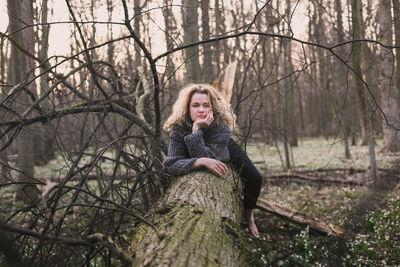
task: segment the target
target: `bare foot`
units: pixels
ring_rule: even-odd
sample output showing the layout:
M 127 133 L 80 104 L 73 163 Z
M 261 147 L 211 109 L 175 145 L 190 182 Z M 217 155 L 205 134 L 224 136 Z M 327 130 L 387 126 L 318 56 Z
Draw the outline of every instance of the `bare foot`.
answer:
M 244 211 L 244 215 L 248 228 L 248 229 L 250 233 L 253 237 L 258 238 L 259 236 L 258 228 L 257 227 L 254 220 L 253 210 L 251 209 L 245 209 Z

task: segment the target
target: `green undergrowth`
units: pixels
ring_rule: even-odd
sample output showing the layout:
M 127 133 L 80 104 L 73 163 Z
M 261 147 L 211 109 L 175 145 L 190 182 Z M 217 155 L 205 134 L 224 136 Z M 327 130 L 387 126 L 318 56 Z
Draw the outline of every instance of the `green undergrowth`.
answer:
M 368 186 L 351 186 L 336 184 L 296 181 L 292 179 L 284 179 L 277 181 L 267 181 L 264 185 L 261 197 L 282 204 L 341 227 L 348 232 L 341 238 L 317 235 L 312 229 L 294 224 L 269 213 L 257 210 L 255 215 L 261 238 L 252 241 L 254 266 L 400 266 L 400 189 L 396 183 L 383 193 L 373 205 L 360 212 L 360 203 L 372 193 Z M 350 173 L 339 171 L 322 171 L 319 169 L 357 169 L 368 170 L 369 163 L 368 146 L 350 146 L 352 159 L 345 159 L 342 143 L 335 139 L 312 138 L 299 140 L 299 146 L 290 149 L 292 171 L 307 170 L 309 176 L 349 178 Z M 284 155 L 282 145 L 277 146 L 260 143 L 247 144 L 247 153 L 264 175 L 288 171 L 283 168 Z M 42 167 L 36 167 L 36 177 L 42 179 L 64 177 L 74 160 L 67 157 L 59 156 Z M 6 218 L 23 207 L 22 203 L 13 201 L 14 187 L 2 187 L 0 191 L 1 209 L 2 216 Z M 377 154 L 378 168 L 389 169 L 400 165 L 394 161 L 400 159 L 400 153 Z M 113 172 L 114 164 L 108 159 L 116 156 L 107 151 L 97 163 L 105 175 Z M 89 209 L 80 208 L 75 210 L 73 217 L 76 221 L 70 226 L 78 229 L 88 222 L 81 219 L 84 214 L 88 215 Z M 23 225 L 29 222 L 30 214 L 13 216 L 13 222 Z M 364 181 L 368 178 L 368 172 L 351 174 L 352 178 Z M 96 266 L 104 266 L 101 258 L 96 258 L 91 262 Z M 95 192 L 99 190 L 94 182 L 88 182 L 89 189 Z M 60 200 L 60 206 L 67 205 L 71 195 L 66 194 L 65 200 Z M 81 163 L 83 165 L 94 159 L 85 155 Z M 77 199 L 78 204 L 85 204 L 87 199 Z M 376 150 L 379 150 L 382 140 L 378 140 Z M 132 233 L 128 231 L 126 240 L 130 240 Z M 96 230 L 102 231 L 101 222 Z M 394 172 L 393 176 L 398 176 L 400 172 Z M 71 186 L 77 182 L 71 182 Z M 117 195 L 113 194 L 110 199 Z
M 285 178 L 278 180 L 265 180 L 261 197 L 292 208 L 343 228 L 345 233 L 342 237 L 324 236 L 314 232 L 310 227 L 301 226 L 272 214 L 260 210 L 256 211 L 256 221 L 261 234 L 259 240 L 253 240 L 254 247 L 253 252 L 258 261 L 257 266 L 400 266 L 400 187 L 399 182 L 400 178 L 399 163 L 400 153 L 377 154 L 378 168 L 385 169 L 379 172 L 380 178 L 388 180 L 390 185 L 383 190 L 378 190 L 370 185 L 356 186 L 351 186 L 343 184 L 321 183 Z M 368 147 L 351 146 L 352 159 L 345 159 L 342 144 L 320 138 L 300 140 L 299 147 L 291 148 L 291 162 L 294 168 L 289 171 L 305 171 L 307 175 L 322 178 L 326 177 L 364 181 L 370 180 Z M 284 169 L 276 147 L 262 144 L 250 144 L 247 150 L 253 160 L 264 175 L 288 171 Z M 367 171 L 358 173 L 350 173 L 344 169 L 359 169 Z M 382 141 L 378 140 L 377 152 Z M 284 157 L 282 148 L 280 147 L 281 156 Z
M 316 233 L 308 227 L 300 226 L 271 214 L 257 210 L 256 219 L 261 234 L 259 239 L 253 241 L 255 258 L 258 258 L 258 266 L 331 266 L 335 265 L 342 266 L 400 266 L 400 190 L 396 189 L 387 193 L 378 203 L 359 218 L 355 218 L 354 214 L 358 212 L 360 200 L 368 194 L 366 189 L 346 187 L 342 189 L 335 186 L 327 187 L 322 191 L 317 189 L 313 190 L 311 186 L 298 186 L 295 190 L 293 187 L 285 189 L 272 188 L 262 196 L 275 201 L 279 199 L 280 203 L 341 227 L 347 232 L 341 237 L 323 236 Z

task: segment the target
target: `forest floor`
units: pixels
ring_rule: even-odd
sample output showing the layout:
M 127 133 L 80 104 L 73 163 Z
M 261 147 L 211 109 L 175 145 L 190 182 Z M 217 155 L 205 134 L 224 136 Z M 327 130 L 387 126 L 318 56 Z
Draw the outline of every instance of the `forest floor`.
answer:
M 342 145 L 334 140 L 318 139 L 307 139 L 300 142 L 298 147 L 291 148 L 291 173 L 304 174 L 308 177 L 317 177 L 321 180 L 328 177 L 359 182 L 359 185 L 352 185 L 328 182 L 319 182 L 302 180 L 291 177 L 272 179 L 275 174 L 288 173 L 282 166 L 282 148 L 260 144 L 248 145 L 247 151 L 265 177 L 261 197 L 292 208 L 341 227 L 345 232 L 341 237 L 319 235 L 308 228 L 257 209 L 255 217 L 260 231 L 260 239 L 253 239 L 255 259 L 254 265 L 263 266 L 400 266 L 400 153 L 377 153 L 377 159 L 382 186 L 373 186 L 369 168 L 368 147 L 358 146 L 351 146 L 352 159 L 345 159 Z M 377 152 L 380 147 L 378 139 Z
M 369 165 L 368 146 L 351 146 L 351 159 L 345 159 L 342 143 L 333 139 L 313 138 L 299 140 L 299 147 L 291 147 L 290 156 L 291 170 L 285 170 L 283 147 L 267 145 L 262 142 L 247 144 L 246 151 L 264 176 L 264 183 L 261 194 L 262 198 L 284 205 L 341 227 L 346 232 L 342 237 L 324 236 L 316 233 L 310 228 L 298 225 L 268 212 L 256 210 L 255 217 L 260 233 L 260 239 L 251 239 L 254 254 L 252 266 L 400 266 L 400 153 L 376 153 L 380 180 L 387 182 L 385 187 L 372 187 Z M 36 168 L 36 176 L 44 180 L 53 177 L 63 177 L 68 170 L 68 166 L 61 156 L 49 162 L 46 166 Z M 0 206 L 14 206 L 12 194 L 13 190 L 9 188 L 0 192 Z M 296 178 L 289 174 L 297 174 L 307 177 L 312 177 L 324 180 L 331 178 L 354 182 L 352 186 L 347 183 L 319 182 Z M 105 172 L 113 170 L 113 164 L 106 160 L 99 163 Z M 383 141 L 378 139 L 376 149 L 378 152 Z M 284 172 L 286 176 L 274 177 Z

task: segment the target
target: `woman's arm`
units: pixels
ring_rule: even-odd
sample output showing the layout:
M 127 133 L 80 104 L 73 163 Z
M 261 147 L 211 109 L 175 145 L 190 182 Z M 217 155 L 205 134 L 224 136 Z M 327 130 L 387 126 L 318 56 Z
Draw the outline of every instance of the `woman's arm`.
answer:
M 193 169 L 198 169 L 204 166 L 218 175 L 223 176 L 227 171 L 227 166 L 219 160 L 205 157 L 196 158 L 198 157 L 191 157 L 190 153 L 188 152 L 188 148 L 184 140 L 184 136 L 183 132 L 179 129 L 173 129 L 170 136 L 170 141 L 168 155 L 164 162 L 164 167 L 168 173 L 174 176 L 183 175 L 189 173 Z
M 192 168 L 193 164 L 196 162 L 197 158 L 191 158 L 187 151 L 186 145 L 183 139 L 183 135 L 180 129 L 173 129 L 170 135 L 170 140 L 167 158 L 164 161 L 164 167 L 168 173 L 174 176 L 183 175 L 189 173 Z
M 184 141 L 188 150 L 190 157 L 194 157 L 199 158 L 203 157 L 220 160 L 227 163 L 230 159 L 228 147 L 228 143 L 230 138 L 230 130 L 228 126 L 223 126 L 215 130 L 214 128 L 212 134 L 208 143 L 206 144 L 204 140 L 204 133 L 202 129 L 197 130 L 194 134 L 189 134 L 184 137 Z

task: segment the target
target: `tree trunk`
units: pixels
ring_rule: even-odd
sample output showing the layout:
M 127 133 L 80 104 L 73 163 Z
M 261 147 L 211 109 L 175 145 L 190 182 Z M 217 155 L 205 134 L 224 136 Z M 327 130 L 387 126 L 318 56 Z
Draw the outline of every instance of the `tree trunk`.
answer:
M 21 131 L 16 140 L 17 153 L 18 155 L 16 165 L 19 171 L 18 176 L 18 180 L 24 183 L 17 192 L 16 197 L 18 200 L 22 200 L 26 202 L 31 202 L 37 199 L 38 193 L 37 188 L 32 184 L 34 175 L 34 164 L 32 134 L 33 129 L 28 126 Z M 8 0 L 7 3 L 9 18 L 10 32 L 13 32 L 14 39 L 18 45 L 34 55 L 34 32 L 32 26 L 25 28 L 25 25 L 33 25 L 33 8 L 32 1 L 28 0 L 16 1 Z M 11 84 L 17 84 L 32 79 L 35 66 L 31 58 L 26 55 L 13 44 L 12 45 L 11 54 L 12 62 L 11 66 L 12 70 L 9 79 Z M 21 89 L 19 92 L 18 99 L 15 103 L 15 109 L 22 114 L 30 105 L 30 95 Z M 24 88 L 34 94 L 36 90 L 35 83 L 32 83 Z
M 212 61 L 212 57 L 211 44 L 203 44 L 203 65 L 202 72 L 203 76 L 202 80 L 205 82 L 211 83 L 211 81 L 215 78 L 215 74 L 213 78 L 213 73 Z M 209 13 L 209 0 L 203 0 L 201 1 L 202 25 L 202 40 L 206 40 L 210 39 L 210 29 L 209 20 L 210 22 Z
M 296 116 L 295 105 L 295 91 L 294 86 L 295 88 L 294 82 L 292 78 L 287 78 L 291 81 L 290 82 L 288 90 L 288 99 L 285 100 L 288 102 L 288 113 L 289 115 L 288 120 L 289 126 L 288 124 L 289 136 L 289 142 L 292 147 L 297 147 L 298 145 L 297 122 L 296 124 L 298 117 Z M 289 73 L 291 73 L 294 71 L 293 66 L 289 58 Z
M 399 118 L 397 98 L 397 90 L 393 90 L 392 77 L 393 74 L 392 69 L 394 64 L 392 55 L 385 47 L 379 47 L 378 54 L 379 52 L 379 66 L 380 66 L 378 75 L 379 79 L 378 84 L 381 94 L 381 106 L 383 111 L 386 116 L 383 120 L 384 147 L 383 151 L 400 151 L 400 142 L 398 136 L 399 122 Z M 378 40 L 385 44 L 390 46 L 393 42 L 392 37 L 392 21 L 390 1 L 384 0 L 379 1 L 378 18 L 379 27 Z
M 324 235 L 328 235 L 341 236 L 344 234 L 344 230 L 339 227 L 312 216 L 306 214 L 294 209 L 260 198 L 257 203 L 257 206 L 261 209 L 293 222 L 303 226 L 308 226 L 311 230 Z
M 362 140 L 362 145 L 366 145 L 368 143 L 367 124 L 367 119 L 366 98 L 362 82 L 361 83 L 360 78 L 354 75 L 356 95 L 357 95 L 358 112 L 360 121 Z M 361 0 L 351 0 L 352 17 L 353 39 L 358 40 L 363 39 L 362 32 L 362 9 Z M 361 52 L 361 42 L 353 42 L 352 45 L 352 66 L 356 73 L 362 78 L 361 57 L 362 57 Z
M 214 2 L 214 6 L 215 28 L 215 36 L 219 36 L 222 32 L 221 27 L 222 27 L 221 10 L 219 0 L 215 0 Z M 221 51 L 221 42 L 215 42 L 211 45 L 213 46 L 212 52 L 213 50 L 213 58 L 214 58 L 213 62 L 215 63 L 216 69 L 216 73 L 220 73 L 220 55 L 219 51 Z
M 35 165 L 44 165 L 55 156 L 53 145 L 55 137 L 52 131 L 52 127 L 46 123 L 37 126 L 37 130 L 35 131 L 34 142 L 34 147 L 35 155 L 34 159 Z M 48 11 L 48 0 L 43 0 L 41 7 L 41 35 L 42 36 L 38 37 L 39 43 L 38 56 L 41 62 L 45 62 L 41 64 L 40 71 L 43 73 L 47 71 L 50 67 L 50 65 L 47 60 L 48 60 L 49 35 L 50 27 L 47 23 Z M 39 94 L 42 95 L 49 90 L 49 75 L 45 74 L 40 77 L 40 83 Z M 41 103 L 41 108 L 47 112 L 51 109 L 51 105 L 50 98 L 45 98 Z
M 400 1 L 398 0 L 392 0 L 393 6 L 394 21 L 395 41 L 395 46 L 398 47 L 400 46 Z M 398 49 L 397 48 L 396 55 L 396 80 L 397 94 L 398 99 L 397 100 L 398 106 L 400 106 L 400 50 Z
M 319 90 L 315 88 L 315 86 L 310 80 L 310 88 L 309 97 L 308 112 L 310 117 L 310 121 L 309 126 L 307 130 L 314 136 L 316 135 L 319 136 L 321 135 L 321 119 L 320 117 L 321 113 L 319 110 L 320 106 L 318 101 L 319 97 Z M 309 40 L 316 43 L 317 36 L 316 27 L 317 21 L 317 8 L 314 8 L 310 5 L 308 12 L 309 16 L 308 30 L 309 32 Z M 310 73 L 312 80 L 317 80 L 317 76 L 318 68 L 317 64 L 312 64 L 310 68 Z M 316 53 L 316 48 L 312 47 L 310 52 L 312 61 L 318 61 Z M 315 4 L 312 5 L 315 6 Z
M 379 182 L 378 169 L 376 160 L 375 143 L 373 132 L 372 119 L 368 121 L 368 130 L 369 138 L 368 142 L 369 146 L 369 157 L 370 161 L 371 175 L 375 182 L 375 185 L 379 185 L 380 180 Z
M 4 184 L 7 180 L 9 174 L 8 155 L 8 150 L 6 149 L 2 151 L 0 151 L 1 171 L 0 176 L 0 182 Z M 2 85 L 3 82 L 5 82 L 5 72 L 6 66 L 5 62 L 7 62 L 6 57 L 7 59 L 7 52 L 3 53 L 3 49 L 7 47 L 5 43 L 5 38 L 1 38 L 0 43 L 0 84 Z M 2 95 L 0 95 L 0 101 L 3 101 L 3 96 L 7 95 L 8 93 L 6 87 L 1 86 Z M 5 114 L 1 114 L 2 120 L 7 121 L 7 115 Z M 1 141 L 0 146 L 2 146 L 4 142 L 5 141 Z
M 183 10 L 182 8 L 183 16 L 184 40 L 185 45 L 186 44 L 194 43 L 199 41 L 199 36 L 198 13 L 198 1 L 192 0 L 184 0 L 183 3 Z M 187 72 L 187 76 L 188 82 L 199 82 L 201 77 L 200 76 L 199 50 L 197 45 L 186 49 L 185 50 L 186 57 L 185 62 Z
M 113 6 L 112 0 L 107 0 L 107 4 L 108 22 L 109 23 L 107 26 L 107 38 L 108 40 L 112 40 L 113 38 L 113 28 L 112 30 L 113 23 L 112 25 L 114 7 Z M 114 57 L 115 57 L 114 53 L 115 47 L 114 43 L 111 43 L 107 45 L 107 55 L 108 61 L 111 65 L 115 65 L 115 61 Z
M 140 21 L 142 18 L 141 13 L 140 15 L 141 10 L 140 3 L 142 1 L 138 0 L 134 0 L 134 17 L 135 15 L 134 24 L 134 31 L 138 36 L 142 36 L 142 35 L 140 31 Z M 141 49 L 140 48 L 137 42 L 135 42 L 135 65 L 138 66 L 142 66 L 141 61 L 142 56 L 140 54 Z
M 329 136 L 328 131 L 327 122 L 329 121 L 327 111 L 330 110 L 326 108 L 326 92 L 325 94 L 326 87 L 326 83 L 330 81 L 327 76 L 329 72 L 327 68 L 326 60 L 322 60 L 326 57 L 325 50 L 317 48 L 316 53 L 319 62 L 317 65 L 317 71 L 315 74 L 317 83 L 317 102 L 318 110 L 317 108 L 319 133 L 323 135 L 326 139 Z M 317 43 L 326 43 L 326 38 L 324 33 L 326 30 L 324 23 L 322 6 L 314 0 L 313 2 L 315 15 L 314 28 L 314 38 Z
M 174 46 L 174 41 L 172 36 L 173 32 L 173 31 L 176 27 L 176 21 L 175 21 L 170 2 L 169 0 L 163 0 L 163 4 L 164 6 L 163 10 L 164 24 L 165 25 L 164 29 L 164 33 L 166 42 L 166 46 L 167 50 L 168 51 L 172 50 Z M 165 71 L 163 75 L 162 80 L 165 84 L 168 81 L 171 87 L 175 85 L 176 83 L 176 77 L 174 74 L 175 68 L 174 63 L 172 59 L 172 55 L 170 55 L 166 57 L 166 62 Z M 164 100 L 164 98 L 161 99 Z
M 348 115 L 341 116 L 339 115 L 344 113 L 341 109 L 347 108 L 339 102 L 340 104 L 336 101 L 336 97 L 335 92 L 331 91 L 329 85 L 327 88 L 327 93 L 328 101 L 332 111 L 335 120 L 340 131 L 344 146 L 345 156 L 349 160 L 351 157 L 348 140 L 348 134 L 347 129 L 350 124 Z M 341 0 L 335 0 L 335 10 L 337 21 L 337 42 L 341 44 L 344 40 L 344 35 L 342 13 Z M 346 70 L 342 64 L 338 66 L 335 65 L 336 71 L 339 75 L 340 80 L 336 81 L 338 88 L 340 88 L 339 93 L 346 91 L 346 79 L 347 75 Z M 338 51 L 339 56 L 344 57 L 344 49 L 342 46 Z M 344 99 L 343 102 L 344 102 L 348 99 Z
M 288 77 L 287 88 L 284 89 L 287 90 L 287 95 L 285 100 L 287 103 L 287 116 L 288 114 L 287 123 L 288 123 L 287 128 L 289 132 L 288 140 L 290 145 L 293 147 L 298 147 L 297 125 L 296 123 L 297 119 L 295 111 L 295 107 L 294 82 L 293 76 Z M 285 64 L 287 65 L 286 70 L 286 76 L 294 72 L 294 68 L 292 60 L 292 48 L 291 41 L 286 41 L 284 44 L 285 54 L 287 55 Z M 286 0 L 286 13 L 290 15 L 291 7 L 290 0 Z M 290 31 L 286 34 L 290 35 Z M 291 24 L 291 17 L 290 22 Z
M 377 179 L 377 169 L 375 153 L 375 142 L 373 136 L 372 118 L 368 118 L 367 108 L 366 103 L 366 98 L 363 85 L 361 81 L 361 77 L 363 77 L 362 68 L 361 66 L 362 50 L 361 42 L 354 42 L 352 45 L 352 66 L 355 71 L 359 76 L 354 75 L 355 85 L 357 96 L 360 120 L 361 129 L 362 133 L 362 144 L 364 145 L 369 144 L 370 167 L 372 171 L 372 175 L 374 179 Z M 362 5 L 361 0 L 351 0 L 352 19 L 353 35 L 353 39 L 359 40 L 364 38 L 364 33 L 362 27 L 363 20 L 362 17 Z
M 184 176 L 174 178 L 164 197 L 158 201 L 148 216 L 148 220 L 152 222 L 158 230 L 158 234 L 148 225 L 140 225 L 135 232 L 130 248 L 134 255 L 134 266 L 249 266 L 246 250 L 249 247 L 239 224 L 241 217 L 242 205 L 241 196 L 241 181 L 235 172 L 229 171 L 224 177 L 218 177 L 208 172 L 200 171 L 190 173 Z
M 280 96 L 281 100 L 280 99 L 281 104 L 283 101 L 282 108 L 283 109 L 282 116 L 282 120 L 283 140 L 285 156 L 285 168 L 290 170 L 291 166 L 290 162 L 289 143 L 289 139 L 288 135 L 289 129 L 289 107 L 288 98 L 289 100 L 288 91 L 290 90 L 287 78 L 283 80 L 283 88 L 284 92 L 283 96 Z M 281 54 L 280 57 L 280 67 L 279 65 L 280 73 L 280 78 L 285 77 L 286 73 L 287 64 L 283 54 Z M 282 41 L 283 50 L 285 46 L 285 45 L 284 41 L 283 43 Z

